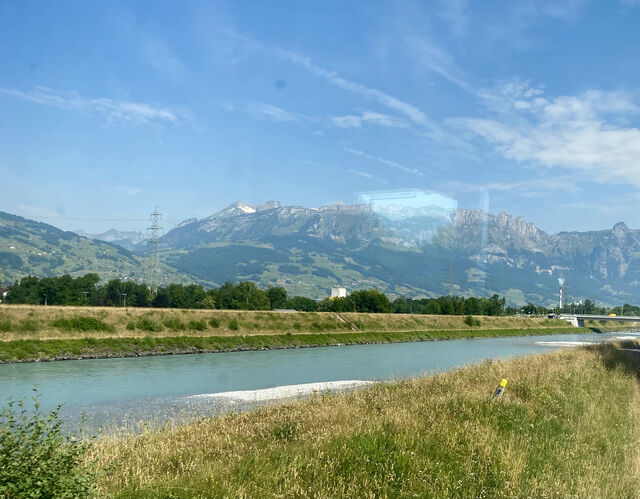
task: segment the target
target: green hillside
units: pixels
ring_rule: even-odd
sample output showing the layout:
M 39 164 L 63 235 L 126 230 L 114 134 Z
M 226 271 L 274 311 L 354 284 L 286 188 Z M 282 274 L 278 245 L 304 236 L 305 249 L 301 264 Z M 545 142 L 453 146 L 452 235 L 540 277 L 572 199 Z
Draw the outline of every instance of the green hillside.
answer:
M 146 280 L 148 275 L 146 259 L 132 253 L 124 248 L 105 242 L 82 237 L 72 232 L 64 231 L 47 224 L 30 220 L 0 211 L 0 283 L 10 283 L 27 275 L 34 275 L 42 277 L 69 274 L 73 276 L 80 276 L 89 272 L 96 273 L 103 279 L 119 278 L 123 279 Z M 164 279 L 173 282 L 187 282 L 195 280 L 163 264 Z

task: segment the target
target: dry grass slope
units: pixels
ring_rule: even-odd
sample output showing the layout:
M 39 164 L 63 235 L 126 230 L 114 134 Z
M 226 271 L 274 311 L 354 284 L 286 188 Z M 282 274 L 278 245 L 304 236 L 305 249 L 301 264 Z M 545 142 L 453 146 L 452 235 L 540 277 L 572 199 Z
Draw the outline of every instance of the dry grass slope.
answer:
M 533 318 L 505 317 L 480 317 L 480 326 L 468 326 L 462 316 L 346 313 L 341 314 L 304 312 L 294 313 L 285 313 L 258 311 L 235 311 L 119 308 L 34 306 L 20 305 L 0 305 L 0 341 L 65 339 L 82 338 L 127 338 L 152 336 L 156 337 L 189 336 L 218 336 L 259 335 L 351 332 L 355 330 L 371 332 L 398 331 L 464 330 L 531 329 L 567 327 L 566 321 Z M 69 324 L 74 319 L 78 324 Z
M 113 497 L 176 498 L 234 497 L 241 498 L 301 497 L 306 498 L 342 497 L 501 498 L 523 497 L 569 498 L 639 498 L 640 460 L 640 393 L 635 362 L 609 344 L 595 348 L 566 350 L 552 354 L 485 363 L 441 375 L 378 385 L 349 394 L 318 396 L 309 400 L 206 420 L 182 427 L 126 438 L 106 438 L 98 442 L 90 457 L 109 469 L 100 483 L 100 491 Z M 492 402 L 489 396 L 502 377 L 510 380 L 504 401 Z

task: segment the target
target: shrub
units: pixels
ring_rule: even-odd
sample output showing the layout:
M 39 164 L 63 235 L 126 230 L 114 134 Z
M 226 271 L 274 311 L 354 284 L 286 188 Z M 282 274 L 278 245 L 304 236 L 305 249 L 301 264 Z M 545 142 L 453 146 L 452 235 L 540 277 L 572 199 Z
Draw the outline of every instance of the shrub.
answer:
M 213 328 L 219 328 L 220 326 L 220 320 L 217 318 L 213 318 L 209 320 L 209 325 Z
M 10 331 L 11 329 L 11 321 L 9 320 L 2 320 L 4 321 L 0 321 L 0 331 L 4 332 L 6 331 Z
M 126 329 L 129 330 L 134 330 L 136 329 L 136 325 L 134 321 L 128 321 L 126 325 Z
M 74 440 L 61 432 L 62 421 L 59 416 L 60 406 L 49 414 L 42 413 L 36 399 L 35 411 L 30 412 L 25 409 L 23 402 L 9 402 L 8 406 L 0 412 L 0 497 L 13 498 L 23 497 L 44 498 L 54 497 L 59 498 L 96 497 L 93 483 L 96 473 L 90 468 L 83 464 L 84 454 L 90 444 L 85 440 Z
M 164 326 L 172 330 L 173 331 L 181 331 L 185 329 L 186 329 L 186 327 L 184 323 L 177 317 L 167 317 L 169 318 L 165 318 L 163 322 Z
M 230 330 L 238 330 L 239 328 L 239 321 L 238 323 L 237 319 L 233 319 L 229 322 L 229 326 L 228 326 Z
M 136 324 L 136 328 L 145 331 L 155 332 L 163 330 L 163 325 L 155 321 L 148 317 L 142 317 L 138 319 Z
M 202 319 L 200 320 L 190 320 L 188 326 L 189 330 L 195 330 L 202 331 L 207 329 L 207 325 L 206 320 Z
M 24 319 L 26 320 L 22 320 L 20 326 L 20 330 L 27 332 L 35 332 L 39 330 L 39 324 L 36 320 L 32 319 Z
M 464 323 L 468 325 L 469 326 L 480 326 L 480 324 L 481 324 L 479 319 L 477 319 L 470 315 L 467 315 L 464 320 Z
M 67 318 L 60 318 L 53 321 L 52 325 L 57 328 L 65 330 L 82 331 L 112 331 L 114 330 L 113 326 L 109 325 L 98 319 L 86 316 L 77 316 L 79 317 Z

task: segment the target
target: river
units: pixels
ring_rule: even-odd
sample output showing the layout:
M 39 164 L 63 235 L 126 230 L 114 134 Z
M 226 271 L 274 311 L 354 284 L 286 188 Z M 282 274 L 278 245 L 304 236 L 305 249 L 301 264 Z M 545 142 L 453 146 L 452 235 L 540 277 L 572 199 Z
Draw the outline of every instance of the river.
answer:
M 469 339 L 295 349 L 113 359 L 82 360 L 0 365 L 0 403 L 3 407 L 9 399 L 30 399 L 36 386 L 43 411 L 63 403 L 62 416 L 75 424 L 83 413 L 90 429 L 107 424 L 112 427 L 132 426 L 140 420 L 178 421 L 232 409 L 241 409 L 269 399 L 291 395 L 292 391 L 259 391 L 268 388 L 346 380 L 389 380 L 438 372 L 490 358 L 495 359 L 544 352 L 570 346 L 619 338 L 639 338 L 639 333 L 606 333 Z M 304 386 L 297 391 L 303 392 L 323 386 L 312 385 L 306 391 Z M 242 394 L 226 393 L 246 390 L 259 390 Z M 341 388 L 351 388 L 358 383 L 350 383 Z

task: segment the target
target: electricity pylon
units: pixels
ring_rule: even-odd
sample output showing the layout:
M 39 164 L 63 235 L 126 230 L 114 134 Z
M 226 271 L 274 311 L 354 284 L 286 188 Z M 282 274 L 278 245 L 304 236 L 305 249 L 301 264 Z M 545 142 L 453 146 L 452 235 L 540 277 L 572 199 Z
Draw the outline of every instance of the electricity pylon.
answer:
M 147 234 L 149 235 L 150 253 L 149 282 L 151 299 L 155 298 L 158 289 L 160 277 L 158 245 L 158 241 L 163 228 L 160 224 L 161 218 L 161 214 L 156 206 L 155 211 L 150 215 L 151 226 L 147 228 Z

